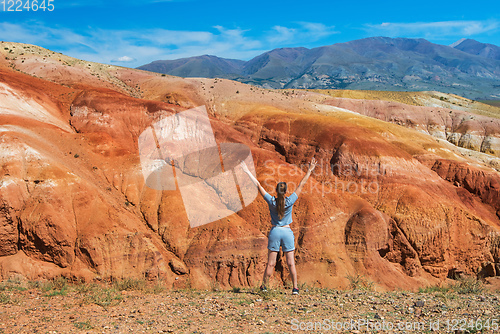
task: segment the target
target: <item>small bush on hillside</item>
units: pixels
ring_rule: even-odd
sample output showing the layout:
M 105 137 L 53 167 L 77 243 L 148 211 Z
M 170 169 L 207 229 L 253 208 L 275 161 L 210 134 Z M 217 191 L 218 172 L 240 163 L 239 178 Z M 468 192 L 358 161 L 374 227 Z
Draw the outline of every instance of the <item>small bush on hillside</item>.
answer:
M 146 282 L 145 279 L 124 278 L 126 279 L 119 280 L 114 282 L 113 284 L 114 288 L 118 290 L 119 291 L 127 290 L 128 291 L 141 291 L 145 290 L 146 286 Z
M 91 304 L 95 304 L 105 308 L 119 304 L 123 298 L 120 293 L 120 292 L 113 288 L 103 286 L 97 285 L 92 285 L 90 289 L 85 294 L 83 298 L 83 303 Z
M 466 277 L 458 279 L 457 283 L 453 285 L 453 290 L 460 294 L 478 294 L 483 292 L 485 288 L 483 282 L 473 277 Z
M 350 288 L 353 290 L 358 290 L 373 291 L 374 287 L 374 282 L 371 281 L 365 277 L 361 275 L 358 274 L 355 276 L 348 275 L 345 277 L 349 280 L 350 284 Z

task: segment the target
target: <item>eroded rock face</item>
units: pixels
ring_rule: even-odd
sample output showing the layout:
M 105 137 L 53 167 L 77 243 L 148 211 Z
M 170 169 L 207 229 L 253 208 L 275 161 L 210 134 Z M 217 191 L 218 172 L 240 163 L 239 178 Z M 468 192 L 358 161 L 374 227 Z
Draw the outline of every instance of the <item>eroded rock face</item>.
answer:
M 300 281 L 323 286 L 345 287 L 349 284 L 347 276 L 365 275 L 382 287 L 410 289 L 444 280 L 453 269 L 469 274 L 490 273 L 499 261 L 500 227 L 498 173 L 472 165 L 464 158 L 460 161 L 427 152 L 428 146 L 439 152 L 441 145 L 423 134 L 415 141 L 415 134 L 403 128 L 392 132 L 385 132 L 386 123 L 339 111 L 336 115 L 318 113 L 299 96 L 278 101 L 278 93 L 253 90 L 242 84 L 224 81 L 221 88 L 208 89 L 217 83 L 156 76 L 138 71 L 109 67 L 101 68 L 103 81 L 95 80 L 83 62 L 70 69 L 81 78 L 50 76 L 52 82 L 5 69 L 0 70 L 1 93 L 9 98 L 0 101 L 0 271 L 2 278 L 19 273 L 30 278 L 63 275 L 87 279 L 129 277 L 161 278 L 170 287 L 253 286 L 260 282 L 267 258 L 267 236 L 270 226 L 267 204 L 260 198 L 237 213 L 214 223 L 190 228 L 180 191 L 156 191 L 145 186 L 140 167 L 136 138 L 153 122 L 183 110 L 194 103 L 206 103 L 211 116 L 210 122 L 217 141 L 242 143 L 251 148 L 259 180 L 271 194 L 278 181 L 288 181 L 290 193 L 298 186 L 310 157 L 315 156 L 320 164 L 295 205 L 292 228 L 296 238 L 296 260 Z M 459 133 L 458 142 L 466 135 L 472 134 L 463 144 L 495 151 L 495 142 L 478 133 L 477 123 L 445 118 L 443 122 L 420 122 L 409 117 L 408 122 L 426 124 L 426 132 L 448 139 Z M 280 255 L 274 282 L 281 284 L 289 277 L 284 259 Z M 42 77 L 35 57 L 30 59 L 29 73 Z M 495 137 L 498 130 L 493 124 L 488 133 Z M 391 117 L 407 117 L 396 109 Z M 150 100 L 138 98 L 142 91 Z
M 468 273 L 477 273 L 485 262 L 492 261 L 494 256 L 489 247 L 492 237 L 498 234 L 498 220 L 491 212 L 497 205 L 495 194 L 491 192 L 499 175 L 492 171 L 488 174 L 472 167 L 461 177 L 468 179 L 471 184 L 467 189 L 469 194 L 483 194 L 483 201 L 467 197 L 448 179 L 439 173 L 439 168 L 426 165 L 369 130 L 342 127 L 342 122 L 333 122 L 318 116 L 285 116 L 289 127 L 284 130 L 274 121 L 276 115 L 266 114 L 259 123 L 255 115 L 248 115 L 241 120 L 239 125 L 257 129 L 261 132 L 254 138 L 270 138 L 277 151 L 283 153 L 285 161 L 304 162 L 309 151 L 333 169 L 324 171 L 315 178 L 323 180 L 322 185 L 334 184 L 335 194 L 355 193 L 373 205 L 365 204 L 362 209 L 348 214 L 344 228 L 345 236 L 344 247 L 357 271 L 364 272 L 388 286 L 396 286 L 379 273 L 384 270 L 400 270 L 397 276 L 403 279 L 410 277 L 424 278 L 428 275 L 443 280 L 457 263 L 462 263 Z M 295 122 L 306 126 L 301 129 L 298 125 L 295 135 L 293 131 Z M 470 231 L 465 234 L 458 231 Z M 343 224 L 337 219 L 336 224 Z M 449 164 L 453 162 L 445 160 Z
M 435 161 L 431 168 L 435 172 L 442 178 L 452 183 L 458 187 L 462 187 L 469 192 L 479 197 L 483 203 L 490 205 L 496 213 L 500 208 L 500 178 L 498 173 L 482 170 L 464 163 L 456 162 L 448 160 L 440 160 Z
M 325 104 L 347 109 L 358 113 L 415 129 L 441 139 L 444 139 L 457 146 L 477 151 L 494 155 L 500 158 L 500 119 L 472 114 L 464 111 L 435 107 L 425 107 L 408 105 L 396 102 L 368 100 L 359 100 L 340 98 L 333 98 L 325 101 Z
M 9 205 L 4 201 L 1 206 L 0 209 L 0 256 L 5 256 L 12 255 L 17 253 L 18 247 L 18 241 L 19 237 L 17 219 L 11 215 Z
M 405 277 L 420 277 L 426 274 L 420 262 L 419 256 L 395 221 L 385 214 L 376 210 L 369 206 L 365 206 L 351 216 L 346 225 L 345 230 L 345 242 L 348 254 L 360 272 L 366 272 L 372 277 L 377 277 L 380 282 L 384 282 L 385 285 L 393 287 L 398 285 L 391 276 L 395 276 L 401 279 L 401 272 L 403 272 Z
M 63 268 L 70 266 L 74 262 L 75 252 L 75 246 L 77 235 L 75 217 L 70 206 L 71 203 L 63 197 L 67 197 L 59 192 L 63 187 L 54 188 L 48 185 L 44 192 L 43 197 L 39 195 L 26 203 L 23 212 L 19 218 L 21 223 L 19 227 L 20 241 L 20 249 L 25 252 L 28 256 L 45 261 L 52 262 Z

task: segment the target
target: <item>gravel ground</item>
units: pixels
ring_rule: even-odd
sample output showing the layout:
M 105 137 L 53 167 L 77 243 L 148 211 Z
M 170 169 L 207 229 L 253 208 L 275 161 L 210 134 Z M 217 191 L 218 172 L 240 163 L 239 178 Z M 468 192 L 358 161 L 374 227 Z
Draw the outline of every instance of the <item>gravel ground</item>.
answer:
M 428 289 L 424 292 L 377 292 L 358 287 L 343 291 L 302 287 L 300 295 L 292 295 L 289 289 L 271 289 L 265 294 L 254 288 L 246 288 L 216 291 L 194 290 L 166 290 L 159 285 L 149 286 L 144 283 L 128 281 L 120 285 L 90 284 L 70 284 L 63 280 L 58 281 L 25 283 L 9 281 L 0 284 L 0 333 L 324 333 L 431 333 L 491 333 L 500 332 L 500 293 L 470 286 L 463 290 L 438 288 Z

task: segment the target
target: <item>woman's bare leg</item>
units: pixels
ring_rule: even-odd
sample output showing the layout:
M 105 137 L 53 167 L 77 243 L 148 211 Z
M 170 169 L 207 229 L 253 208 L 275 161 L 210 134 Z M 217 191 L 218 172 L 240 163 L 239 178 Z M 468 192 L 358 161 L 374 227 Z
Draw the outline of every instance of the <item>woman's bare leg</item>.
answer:
M 277 256 L 278 252 L 274 251 L 268 250 L 268 260 L 265 271 L 264 272 L 263 281 L 263 285 L 267 287 L 268 283 L 269 277 L 271 277 L 273 273 L 276 263 Z
M 294 255 L 294 251 L 290 251 L 285 253 L 288 266 L 291 275 L 293 286 L 293 288 L 298 289 L 298 285 L 297 272 L 295 266 Z

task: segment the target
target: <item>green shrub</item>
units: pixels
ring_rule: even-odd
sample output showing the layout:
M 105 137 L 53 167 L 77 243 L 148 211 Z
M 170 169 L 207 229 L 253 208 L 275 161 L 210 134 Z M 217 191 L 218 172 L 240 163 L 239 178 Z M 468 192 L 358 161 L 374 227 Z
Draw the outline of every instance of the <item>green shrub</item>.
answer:
M 419 288 L 419 293 L 429 293 L 448 294 L 454 292 L 460 294 L 478 294 L 483 292 L 485 288 L 483 282 L 473 277 L 464 277 L 462 278 L 458 278 L 453 284 L 445 286 L 430 286 L 423 288 Z
M 44 292 L 45 292 L 44 296 L 49 297 L 60 295 L 66 295 L 69 287 L 68 283 L 66 278 L 59 276 L 59 277 L 46 281 L 38 281 L 30 282 L 29 285 L 33 288 L 39 289 Z
M 214 280 L 213 279 L 210 283 L 210 290 L 213 292 L 217 292 L 221 290 L 220 283 L 218 281 Z
M 451 291 L 451 287 L 449 286 L 426 286 L 428 287 L 420 288 L 419 288 L 418 292 L 421 293 L 447 293 Z
M 12 301 L 10 295 L 6 293 L 2 292 L 0 292 L 0 304 L 10 304 Z
M 81 322 L 77 322 L 73 323 L 76 328 L 83 330 L 88 330 L 93 329 L 93 327 L 88 319 L 87 321 Z
M 260 286 L 258 287 L 254 287 L 253 291 L 260 296 L 263 300 L 267 301 L 276 299 L 278 300 L 282 300 L 283 296 L 282 292 L 278 289 L 274 288 L 270 286 L 267 286 L 267 291 L 260 291 Z
M 484 284 L 479 280 L 473 277 L 464 277 L 466 278 L 462 278 L 458 279 L 457 283 L 454 284 L 453 289 L 455 291 L 460 294 L 478 294 L 483 292 L 485 288 L 484 289 Z
M 26 284 L 21 278 L 17 277 L 13 277 L 1 282 L 0 283 L 0 291 L 23 291 L 27 289 Z
M 95 304 L 105 308 L 119 304 L 123 298 L 119 292 L 115 288 L 105 287 L 97 285 L 93 285 L 85 294 L 83 298 L 83 303 Z
M 126 278 L 114 282 L 113 285 L 116 290 L 121 291 L 144 291 L 146 288 L 146 283 L 145 279 L 140 279 Z
M 374 287 L 374 282 L 371 281 L 363 276 L 359 274 L 355 276 L 348 275 L 345 277 L 349 280 L 350 284 L 350 288 L 353 290 L 358 290 L 373 291 Z
M 147 293 L 156 294 L 160 294 L 166 290 L 165 283 L 161 280 L 157 280 L 154 285 L 148 287 L 145 291 Z
M 48 292 L 45 294 L 43 295 L 46 297 L 62 296 L 64 296 L 68 293 L 67 292 L 66 288 L 62 288 L 61 290 L 52 290 Z

